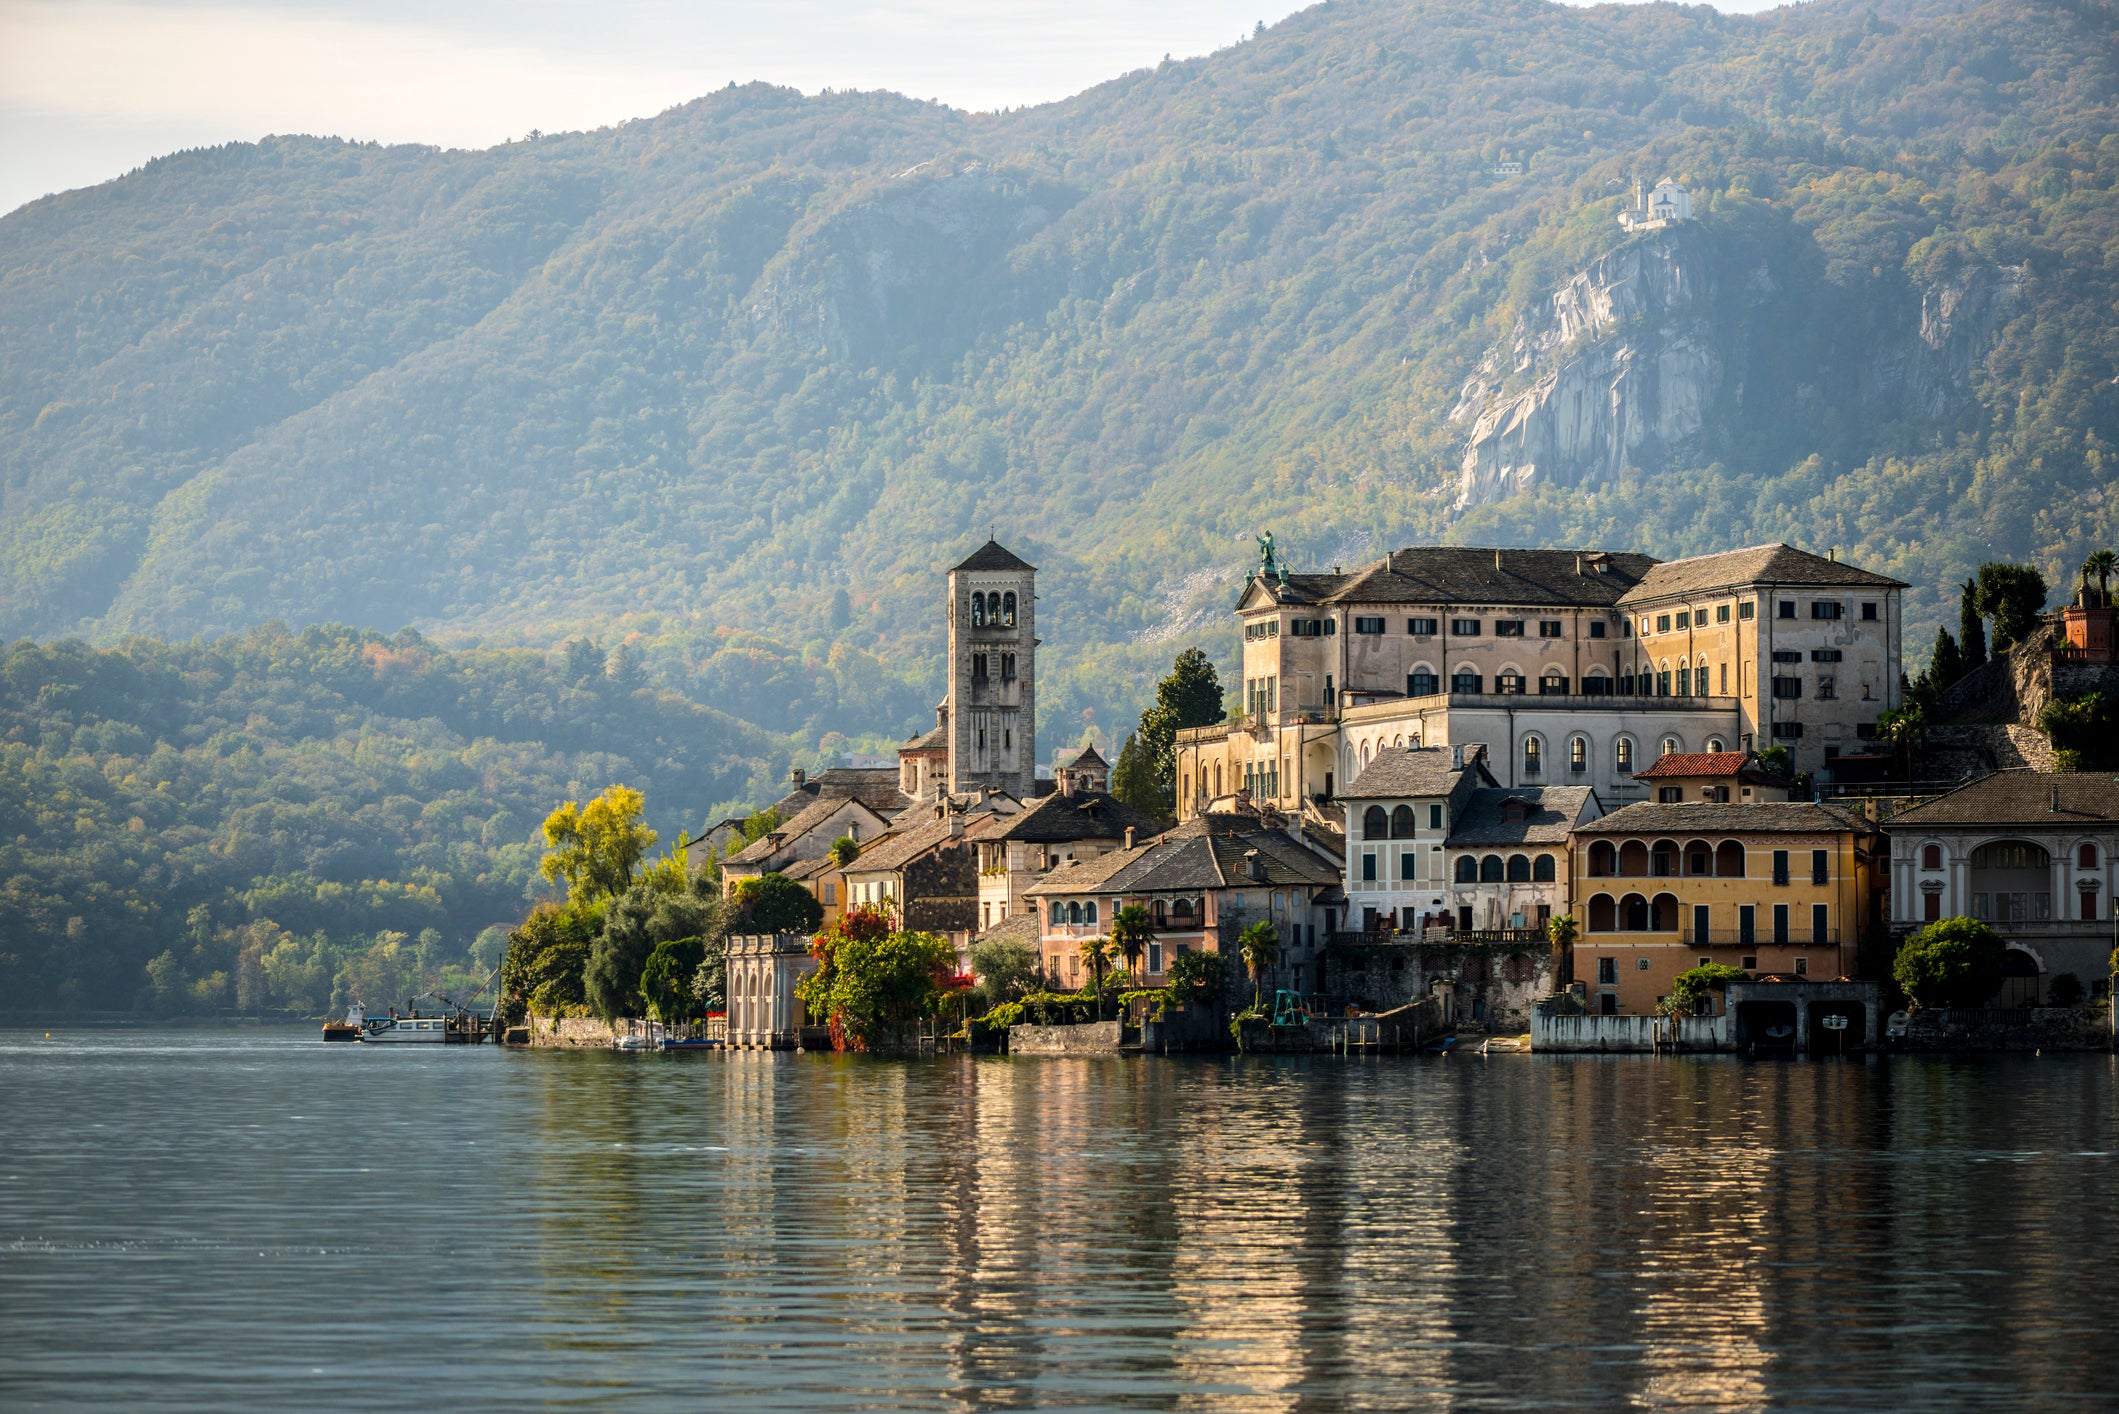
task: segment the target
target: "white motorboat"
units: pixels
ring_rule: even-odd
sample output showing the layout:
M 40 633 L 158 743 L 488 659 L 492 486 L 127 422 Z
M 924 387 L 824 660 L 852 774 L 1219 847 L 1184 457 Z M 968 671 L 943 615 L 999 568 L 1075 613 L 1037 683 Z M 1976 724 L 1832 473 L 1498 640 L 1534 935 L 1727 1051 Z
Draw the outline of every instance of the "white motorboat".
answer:
M 369 1043 L 419 1043 L 444 1044 L 450 1040 L 450 1020 L 445 1017 L 405 1017 L 386 1016 L 366 1018 L 362 1040 Z

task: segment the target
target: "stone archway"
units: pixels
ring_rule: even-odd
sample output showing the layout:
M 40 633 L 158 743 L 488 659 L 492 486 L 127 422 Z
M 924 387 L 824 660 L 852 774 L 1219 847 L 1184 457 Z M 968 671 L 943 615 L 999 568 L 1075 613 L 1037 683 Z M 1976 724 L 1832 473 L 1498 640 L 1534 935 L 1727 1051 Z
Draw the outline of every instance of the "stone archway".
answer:
M 2009 946 L 2002 956 L 2002 983 L 1991 1005 L 2004 1008 L 2023 1008 L 2041 1005 L 2043 998 L 2042 970 L 2038 959 L 2023 947 Z

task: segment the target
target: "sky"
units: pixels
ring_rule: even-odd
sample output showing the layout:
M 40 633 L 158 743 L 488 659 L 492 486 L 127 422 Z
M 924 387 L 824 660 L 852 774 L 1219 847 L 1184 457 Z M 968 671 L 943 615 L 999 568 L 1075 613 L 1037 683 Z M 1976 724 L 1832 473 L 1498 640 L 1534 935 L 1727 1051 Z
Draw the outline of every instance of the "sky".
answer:
M 0 213 L 52 192 L 100 183 L 167 152 L 284 132 L 480 148 L 536 130 L 565 132 L 649 116 L 730 83 L 763 80 L 803 89 L 887 89 L 977 110 L 1049 102 L 1163 58 L 1208 54 L 1300 8 L 1288 0 L 694 0 L 64 0 L 0 0 Z M 1723 9 L 1762 9 L 1766 0 L 1723 0 Z

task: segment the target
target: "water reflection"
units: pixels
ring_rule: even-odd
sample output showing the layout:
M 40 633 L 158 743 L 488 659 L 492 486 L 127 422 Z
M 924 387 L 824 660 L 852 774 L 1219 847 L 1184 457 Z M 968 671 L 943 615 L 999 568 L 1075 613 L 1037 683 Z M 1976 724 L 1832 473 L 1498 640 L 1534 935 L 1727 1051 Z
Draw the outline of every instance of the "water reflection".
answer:
M 301 1036 L 173 1034 L 0 1038 L 0 1069 L 17 1135 L 0 1176 L 0 1384 L 13 1402 L 128 1403 L 154 1408 L 386 1403 L 393 1380 L 439 1376 L 490 1401 L 686 1408 L 741 1399 L 789 1408 L 1004 1409 L 1047 1405 L 1277 1411 L 1515 1407 L 1870 1408 L 2109 1404 L 2100 1358 L 2112 1302 L 2114 1076 L 2111 1057 L 1779 1065 L 1589 1057 L 1341 1061 L 1247 1059 L 882 1062 L 832 1056 L 342 1055 Z

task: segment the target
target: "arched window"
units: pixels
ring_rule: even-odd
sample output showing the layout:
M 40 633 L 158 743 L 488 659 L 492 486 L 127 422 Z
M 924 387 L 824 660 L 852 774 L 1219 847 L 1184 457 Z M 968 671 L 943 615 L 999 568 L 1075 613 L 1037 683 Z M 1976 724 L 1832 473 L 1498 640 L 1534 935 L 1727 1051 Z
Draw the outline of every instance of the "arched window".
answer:
M 1657 932 L 1667 932 L 1676 931 L 1678 927 L 1679 906 L 1676 898 L 1672 895 L 1665 893 L 1654 896 L 1651 907 L 1650 930 Z
M 1468 667 L 1460 667 L 1453 675 L 1451 681 L 1451 691 L 1460 694 L 1479 694 L 1481 682 L 1480 675 L 1474 670 Z
M 1392 839 L 1412 838 L 1416 831 L 1414 811 L 1408 804 L 1400 804 L 1391 811 L 1389 834 Z
M 1523 747 L 1523 770 L 1525 775 L 1533 777 L 1541 773 L 1542 765 L 1542 742 L 1534 736 L 1524 738 Z
M 1534 882 L 1546 883 L 1556 881 L 1556 862 L 1554 856 L 1547 854 L 1541 854 L 1534 859 L 1532 876 Z
M 1680 750 L 1680 742 L 1675 736 L 1666 736 L 1661 742 L 1661 754 L 1665 756 L 1676 753 Z
M 1517 854 L 1509 857 L 1506 864 L 1507 880 L 1512 883 L 1531 882 L 1531 866 L 1529 856 Z
M 1596 894 L 1588 902 L 1588 931 L 1596 933 L 1617 931 L 1617 919 L 1614 901 L 1609 894 Z
M 1461 883 L 1473 883 L 1478 881 L 1478 867 L 1476 859 L 1468 854 L 1457 858 L 1455 865 L 1455 881 Z
M 1093 925 L 1098 922 L 1098 904 L 1093 899 L 1083 906 L 1083 920 L 1085 924 Z
M 1505 873 L 1504 860 L 1496 854 L 1482 857 L 1480 861 L 1480 882 L 1503 882 Z
M 1600 840 L 1593 843 L 1590 849 L 1588 871 L 1592 877 L 1614 877 L 1617 873 L 1617 856 L 1615 847 L 1610 841 Z
M 1153 924 L 1158 930 L 1167 927 L 1168 918 L 1166 901 L 1157 898 L 1152 905 Z
M 1677 873 L 1677 848 L 1674 842 L 1669 840 L 1658 840 L 1653 844 L 1651 871 L 1654 877 L 1674 877 Z
M 1940 870 L 1943 866 L 1943 851 L 1938 844 L 1930 844 L 1923 847 L 1921 854 L 1921 867 L 1926 870 Z M 2084 846 L 2085 850 L 2090 850 L 2091 846 Z
M 984 627 L 986 623 L 985 600 L 983 595 L 975 592 L 971 596 L 970 602 L 971 618 L 971 626 L 975 628 Z
M 1056 927 L 1065 923 L 1065 906 L 1061 901 L 1055 900 L 1050 904 L 1049 913 L 1050 924 Z
M 1620 908 L 1621 919 L 1620 926 L 1623 931 L 1634 932 L 1644 932 L 1649 930 L 1650 916 L 1648 902 L 1642 895 L 1629 894 L 1621 901 Z
M 1017 614 L 1017 598 L 1015 593 L 1011 591 L 1004 594 L 1002 601 L 1002 624 L 1007 627 L 1015 627 Z
M 1379 805 L 1372 805 L 1365 810 L 1363 818 L 1363 839 L 1383 839 L 1388 837 L 1388 819 L 1384 808 Z
M 1717 877 L 1744 877 L 1746 872 L 1744 847 L 1736 841 L 1725 841 L 1716 848 L 1715 873 Z
M 1649 871 L 1649 856 L 1647 846 L 1638 840 L 1628 840 L 1619 849 L 1619 875 L 1630 877 L 1645 877 Z
M 1361 765 L 1365 768 L 1370 760 L 1370 745 L 1366 742 L 1361 744 L 1360 753 L 1360 757 Z
M 1693 841 L 1686 844 L 1684 852 L 1685 872 L 1688 877 L 1710 877 L 1713 873 L 1713 853 L 1711 848 L 1705 841 Z
M 1192 901 L 1187 898 L 1179 898 L 1173 903 L 1172 912 L 1174 917 L 1185 919 L 1192 918 L 1194 911 Z
M 1585 771 L 1587 767 L 1588 743 L 1585 737 L 1578 735 L 1570 739 L 1569 754 L 1570 770 L 1577 772 Z
M 2085 870 L 2089 870 L 2097 868 L 2099 864 L 2099 851 L 2097 845 L 2086 842 L 2079 845 L 2077 868 Z
M 1711 753 L 1722 753 L 1725 749 L 1723 741 L 1719 738 L 1710 737 L 1706 743 L 1706 750 Z
M 1079 902 L 1070 902 L 1067 906 L 1067 921 L 1070 925 L 1082 923 L 1082 909 Z
M 1621 774 L 1630 774 L 1633 769 L 1633 744 L 1629 738 L 1621 736 L 1615 743 L 1615 760 L 1616 770 Z

